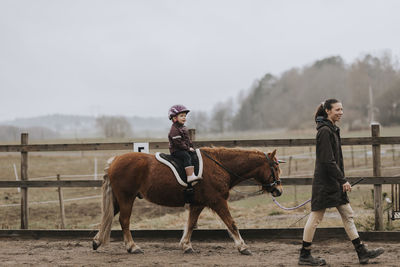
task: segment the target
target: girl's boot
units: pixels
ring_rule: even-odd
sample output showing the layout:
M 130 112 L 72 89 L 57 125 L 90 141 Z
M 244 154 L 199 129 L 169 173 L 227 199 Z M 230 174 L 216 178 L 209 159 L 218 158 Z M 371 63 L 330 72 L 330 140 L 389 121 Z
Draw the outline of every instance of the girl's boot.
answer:
M 194 166 L 187 166 L 189 167 L 185 167 L 185 169 L 187 177 L 187 182 L 189 183 L 200 180 L 203 178 L 201 177 L 197 177 L 194 173 Z

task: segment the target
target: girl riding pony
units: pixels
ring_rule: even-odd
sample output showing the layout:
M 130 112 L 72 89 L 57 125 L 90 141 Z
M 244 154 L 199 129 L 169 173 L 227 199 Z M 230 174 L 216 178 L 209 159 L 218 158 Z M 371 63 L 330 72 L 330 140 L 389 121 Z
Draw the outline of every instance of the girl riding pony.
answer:
M 189 137 L 188 131 L 185 125 L 187 113 L 191 111 L 182 105 L 173 105 L 169 110 L 168 114 L 169 118 L 173 123 L 170 130 L 168 137 L 169 141 L 169 149 L 172 156 L 179 159 L 183 161 L 183 163 L 187 177 L 187 182 L 191 183 L 202 179 L 202 177 L 197 177 L 194 173 L 194 168 L 191 156 L 189 152 L 195 152 L 193 145 Z

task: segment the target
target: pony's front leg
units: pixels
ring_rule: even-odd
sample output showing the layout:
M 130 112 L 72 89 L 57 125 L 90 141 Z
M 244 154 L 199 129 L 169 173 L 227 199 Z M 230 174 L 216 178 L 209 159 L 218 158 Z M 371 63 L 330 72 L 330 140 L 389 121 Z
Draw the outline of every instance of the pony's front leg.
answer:
M 120 205 L 120 215 L 119 219 L 120 223 L 123 233 L 124 242 L 127 250 L 130 253 L 136 254 L 143 253 L 143 252 L 140 247 L 135 244 L 132 238 L 132 236 L 129 228 L 130 222 L 130 218 L 133 204 L 134 200 L 134 197 L 130 197 L 122 201 L 118 201 Z
M 191 236 L 194 228 L 198 220 L 200 214 L 204 208 L 204 206 L 192 206 L 191 204 L 189 211 L 189 215 L 188 219 L 187 224 L 185 227 L 183 235 L 180 242 L 180 245 L 184 251 L 184 253 L 193 253 L 194 251 L 191 244 Z
M 248 247 L 245 243 L 241 236 L 237 227 L 230 213 L 227 202 L 226 200 L 221 200 L 215 207 L 211 207 L 219 216 L 228 228 L 228 231 L 233 239 L 236 247 L 239 251 L 242 254 L 246 255 L 250 255 L 252 254 Z

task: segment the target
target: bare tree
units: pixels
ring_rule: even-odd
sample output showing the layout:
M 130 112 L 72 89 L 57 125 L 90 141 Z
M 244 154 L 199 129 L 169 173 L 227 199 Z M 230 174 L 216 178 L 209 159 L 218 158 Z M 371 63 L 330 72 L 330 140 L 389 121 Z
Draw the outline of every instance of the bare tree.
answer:
M 106 138 L 123 138 L 127 136 L 132 134 L 131 126 L 127 119 L 125 117 L 119 116 L 103 116 L 96 119 L 96 124 L 101 130 Z
M 20 140 L 20 136 L 22 132 L 28 132 L 30 140 L 46 140 L 59 138 L 60 136 L 58 133 L 52 130 L 45 127 L 36 126 L 34 127 L 26 127 L 28 128 L 22 127 L 18 127 L 7 125 L 0 125 L 0 137 L 1 135 L 0 141 L 16 141 Z
M 209 125 L 209 119 L 206 112 L 202 111 L 192 111 L 189 116 L 188 119 L 188 127 L 196 129 L 196 132 L 199 133 L 205 133 L 208 131 Z
M 219 133 L 222 133 L 226 131 L 231 129 L 233 113 L 232 115 L 233 108 L 232 110 L 233 103 L 231 99 L 224 103 L 221 102 L 217 104 L 214 108 L 212 112 L 211 119 L 210 123 L 211 131 Z

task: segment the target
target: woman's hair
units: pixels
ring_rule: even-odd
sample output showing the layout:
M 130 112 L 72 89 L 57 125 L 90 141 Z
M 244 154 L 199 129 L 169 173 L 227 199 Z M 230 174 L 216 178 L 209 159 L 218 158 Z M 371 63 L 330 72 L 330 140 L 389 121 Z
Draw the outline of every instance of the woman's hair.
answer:
M 332 108 L 332 104 L 334 104 L 340 102 L 336 99 L 328 99 L 321 103 L 317 108 L 315 115 L 315 120 L 318 117 L 323 116 L 321 117 L 327 118 L 328 115 L 325 110 L 331 110 Z

